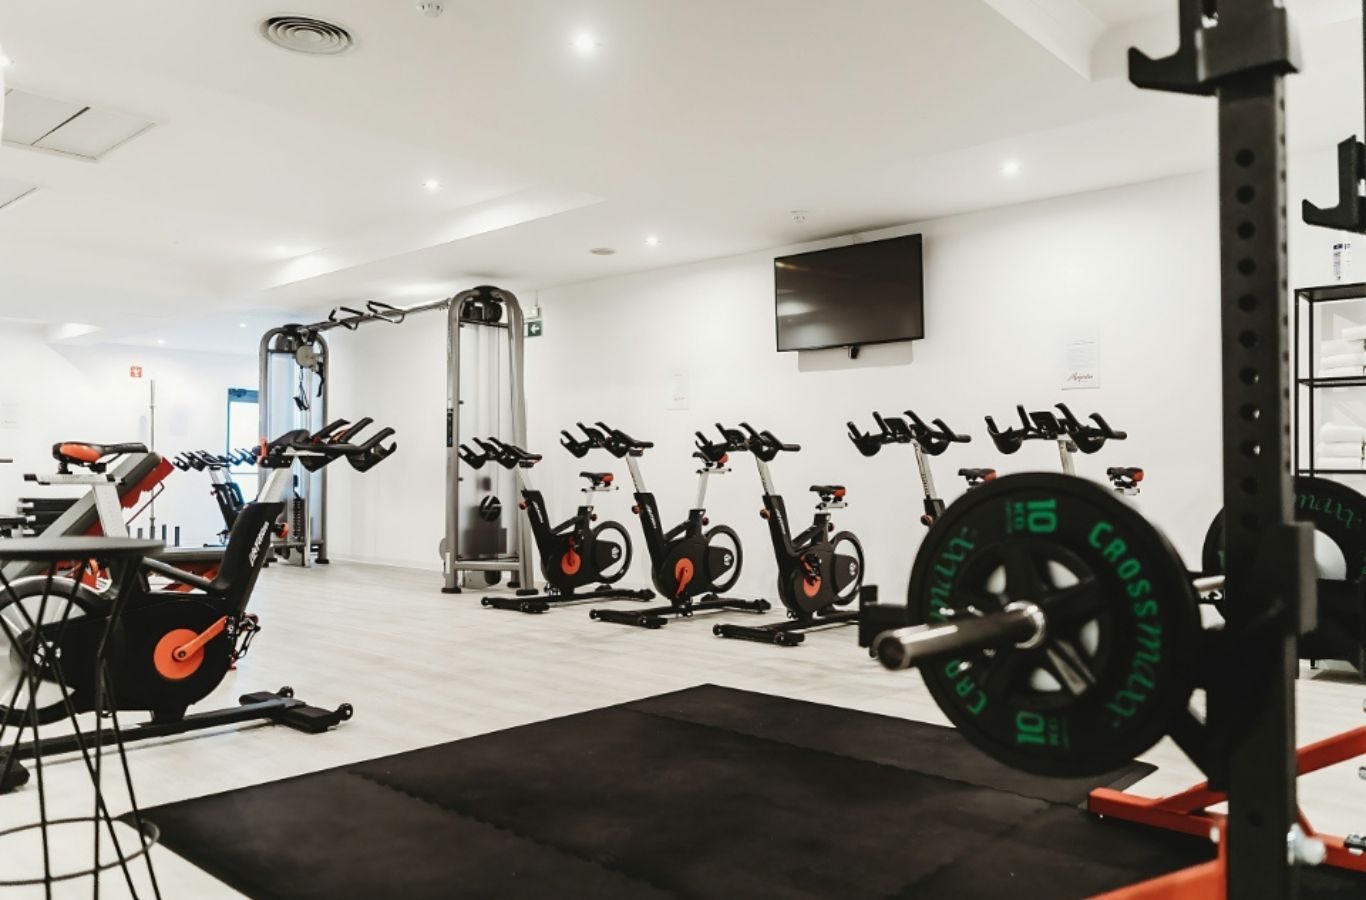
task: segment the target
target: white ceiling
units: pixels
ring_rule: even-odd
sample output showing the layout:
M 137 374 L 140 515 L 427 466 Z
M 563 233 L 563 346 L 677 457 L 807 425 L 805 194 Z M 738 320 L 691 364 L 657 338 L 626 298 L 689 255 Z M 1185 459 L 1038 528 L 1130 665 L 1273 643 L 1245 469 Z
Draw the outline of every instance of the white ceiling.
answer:
M 148 343 L 192 340 L 187 322 L 203 320 L 213 341 L 255 343 L 235 325 L 248 312 L 268 320 L 373 298 L 402 303 L 431 298 L 478 280 L 531 288 L 768 247 L 1203 168 L 1212 160 L 1213 104 L 1134 90 L 1123 77 L 1123 50 L 1136 41 L 1155 56 L 1174 48 L 1176 0 L 585 0 L 447 1 L 441 18 L 422 18 L 409 0 L 137 0 L 0 1 L 0 44 L 14 63 L 3 75 L 13 88 L 138 116 L 156 125 L 96 163 L 0 145 L 0 180 L 40 187 L 0 213 L 0 316 L 100 325 L 103 339 Z M 1341 23 L 1360 13 L 1352 0 L 1297 0 L 1310 24 L 1303 36 L 1311 65 L 1291 88 L 1295 145 L 1325 147 L 1361 126 L 1359 42 Z M 262 18 L 283 12 L 323 16 L 352 30 L 358 46 L 338 57 L 304 57 L 267 44 L 256 30 Z M 570 38 L 588 28 L 602 44 L 591 60 L 573 53 Z M 1020 160 L 1021 177 L 1001 177 L 1006 158 Z M 615 257 L 589 255 L 598 246 L 616 247 Z

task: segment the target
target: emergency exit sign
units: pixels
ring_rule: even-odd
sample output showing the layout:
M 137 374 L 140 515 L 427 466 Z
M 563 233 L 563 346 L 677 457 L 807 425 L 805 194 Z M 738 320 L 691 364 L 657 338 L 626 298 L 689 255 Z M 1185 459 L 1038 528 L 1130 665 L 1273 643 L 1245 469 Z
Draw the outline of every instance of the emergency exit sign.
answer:
M 543 334 L 542 322 L 539 320 L 531 320 L 526 323 L 527 329 L 527 337 L 537 337 Z

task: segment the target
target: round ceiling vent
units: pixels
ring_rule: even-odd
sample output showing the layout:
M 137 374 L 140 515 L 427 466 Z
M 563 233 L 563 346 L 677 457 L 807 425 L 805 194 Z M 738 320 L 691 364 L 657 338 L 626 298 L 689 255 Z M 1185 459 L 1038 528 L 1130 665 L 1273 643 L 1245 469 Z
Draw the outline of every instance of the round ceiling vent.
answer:
M 273 44 L 292 51 L 316 55 L 334 55 L 346 52 L 354 46 L 354 39 L 346 29 L 336 24 L 319 19 L 303 16 L 274 16 L 263 21 L 260 26 L 261 34 Z

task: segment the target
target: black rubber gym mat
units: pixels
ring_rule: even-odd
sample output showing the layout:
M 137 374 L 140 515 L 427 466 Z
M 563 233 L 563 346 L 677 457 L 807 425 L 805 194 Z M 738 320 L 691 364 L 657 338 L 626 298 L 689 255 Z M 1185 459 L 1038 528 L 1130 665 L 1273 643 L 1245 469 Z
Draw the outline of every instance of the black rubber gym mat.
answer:
M 400 897 L 410 900 L 462 897 L 970 898 L 1007 896 L 1024 888 L 1049 899 L 1087 896 L 1211 857 L 1209 844 L 1093 819 L 1076 807 L 1092 786 L 1126 786 L 1152 769 L 1138 764 L 1099 779 L 1056 781 L 1023 776 L 985 759 L 948 729 L 843 709 L 710 686 L 703 687 L 150 810 L 166 845 L 251 897 L 283 900 Z M 1366 881 L 1328 875 L 1312 897 L 1360 896 Z

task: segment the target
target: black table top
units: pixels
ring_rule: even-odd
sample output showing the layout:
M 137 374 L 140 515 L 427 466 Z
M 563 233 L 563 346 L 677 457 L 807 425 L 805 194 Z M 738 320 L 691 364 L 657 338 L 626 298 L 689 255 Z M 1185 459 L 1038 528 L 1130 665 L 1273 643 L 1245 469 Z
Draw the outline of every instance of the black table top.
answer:
M 165 547 L 162 541 L 124 538 L 92 537 L 40 537 L 0 539 L 0 560 L 13 560 L 51 562 L 91 558 L 104 561 L 157 555 Z

